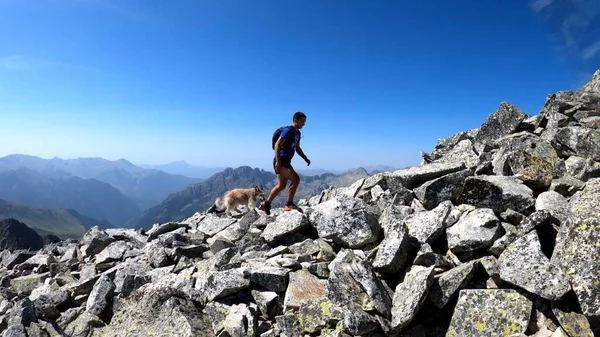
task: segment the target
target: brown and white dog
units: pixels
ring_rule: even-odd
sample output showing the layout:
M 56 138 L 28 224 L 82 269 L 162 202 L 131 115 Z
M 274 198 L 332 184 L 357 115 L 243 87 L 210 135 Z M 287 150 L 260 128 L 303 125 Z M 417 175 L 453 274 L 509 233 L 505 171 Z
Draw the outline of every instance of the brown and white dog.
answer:
M 216 198 L 213 209 L 214 208 L 219 211 L 225 210 L 230 217 L 233 210 L 237 210 L 238 205 L 246 205 L 249 211 L 256 211 L 256 202 L 265 200 L 265 193 L 262 185 L 251 188 L 243 189 L 239 188 L 228 191 L 223 198 Z

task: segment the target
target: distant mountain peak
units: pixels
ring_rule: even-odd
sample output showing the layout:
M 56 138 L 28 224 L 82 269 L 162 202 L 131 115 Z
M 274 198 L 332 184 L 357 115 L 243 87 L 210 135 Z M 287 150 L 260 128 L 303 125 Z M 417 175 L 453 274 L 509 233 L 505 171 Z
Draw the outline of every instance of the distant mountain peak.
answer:
M 0 221 L 0 250 L 8 249 L 9 250 L 14 250 L 25 249 L 38 250 L 43 247 L 43 238 L 36 232 L 25 224 L 13 218 L 8 218 Z

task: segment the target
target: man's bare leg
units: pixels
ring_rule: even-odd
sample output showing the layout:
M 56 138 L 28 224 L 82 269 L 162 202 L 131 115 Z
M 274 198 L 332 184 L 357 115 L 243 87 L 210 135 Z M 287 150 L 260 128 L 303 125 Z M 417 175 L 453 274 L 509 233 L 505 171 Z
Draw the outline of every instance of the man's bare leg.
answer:
M 288 179 L 283 173 L 284 168 L 280 169 L 280 174 L 277 175 L 277 183 L 272 189 L 267 200 L 270 203 L 274 200 L 281 191 L 286 187 Z
M 288 190 L 288 200 L 287 198 L 288 203 L 293 203 L 294 198 L 295 194 L 300 182 L 300 179 L 298 175 L 293 169 L 289 169 L 289 171 L 291 183 Z

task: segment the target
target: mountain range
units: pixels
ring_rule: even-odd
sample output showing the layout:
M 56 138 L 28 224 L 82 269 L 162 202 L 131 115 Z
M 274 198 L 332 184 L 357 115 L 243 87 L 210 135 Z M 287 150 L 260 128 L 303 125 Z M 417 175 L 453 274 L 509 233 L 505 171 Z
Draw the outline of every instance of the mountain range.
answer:
M 51 233 L 64 237 L 76 237 L 95 224 L 104 228 L 113 227 L 147 228 L 155 222 L 174 220 L 190 216 L 195 212 L 210 207 L 216 197 L 223 195 L 228 189 L 262 184 L 268 192 L 276 182 L 276 176 L 271 172 L 246 166 L 235 168 L 212 168 L 190 165 L 183 161 L 157 166 L 139 166 L 123 159 L 113 161 L 101 158 L 47 159 L 21 154 L 13 154 L 0 158 L 0 199 L 15 206 L 5 206 L 4 214 L 0 208 L 0 216 L 4 218 L 11 217 L 28 224 L 42 235 Z M 369 174 L 364 167 L 345 172 L 337 173 L 322 169 L 299 171 L 302 181 L 297 191 L 296 199 L 306 198 L 332 186 L 344 187 Z M 275 207 L 283 204 L 287 191 L 283 191 L 274 202 Z M 370 168 L 375 172 L 382 169 L 393 170 L 393 168 L 379 166 Z M 214 171 L 207 179 L 201 178 Z M 195 175 L 190 177 L 183 174 Z

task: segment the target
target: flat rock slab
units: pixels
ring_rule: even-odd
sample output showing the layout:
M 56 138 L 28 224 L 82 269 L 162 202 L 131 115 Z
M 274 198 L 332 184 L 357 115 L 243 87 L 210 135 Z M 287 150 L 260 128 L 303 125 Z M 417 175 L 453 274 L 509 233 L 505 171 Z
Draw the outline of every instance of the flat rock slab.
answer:
M 320 238 L 331 239 L 338 244 L 351 248 L 359 248 L 376 241 L 381 230 L 381 226 L 378 221 L 379 214 L 378 210 L 359 199 L 341 195 L 334 199 L 328 200 L 313 207 L 309 217 L 310 222 L 316 229 Z
M 524 184 L 519 179 L 509 176 L 481 175 L 466 178 L 463 192 L 458 200 L 458 204 L 469 204 L 479 208 L 490 208 L 500 214 L 509 208 L 517 212 L 521 212 L 534 205 L 535 201 L 532 190 Z
M 530 300 L 516 291 L 511 289 L 492 289 L 488 290 L 474 289 L 466 289 L 460 291 L 459 296 L 446 337 L 461 337 L 465 336 L 476 337 L 487 337 L 491 336 L 506 337 L 510 337 L 525 333 L 529 322 L 533 304 Z
M 393 330 L 398 331 L 410 324 L 413 319 L 425 300 L 433 281 L 433 276 L 434 266 L 427 267 L 419 266 L 413 266 L 406 274 L 403 281 L 396 287 L 392 301 L 392 320 L 391 324 Z
M 491 246 L 499 233 L 500 221 L 495 215 L 492 209 L 486 208 L 481 208 L 470 212 L 462 217 L 457 223 L 447 229 L 448 247 L 454 252 L 462 252 L 473 251 L 483 247 L 487 247 Z
M 600 220 L 597 216 L 596 218 L 569 220 L 562 224 L 556 239 L 557 243 L 550 261 L 559 267 L 567 276 L 578 299 L 583 314 L 595 320 L 600 320 L 600 278 L 597 271 L 600 270 Z
M 269 223 L 264 230 L 261 236 L 268 242 L 271 243 L 276 241 L 288 235 L 289 235 L 309 226 L 308 218 L 302 213 L 296 210 L 282 213 L 276 219 L 274 223 Z
M 466 167 L 464 163 L 460 162 L 461 163 L 431 163 L 421 166 L 417 166 L 406 169 L 398 170 L 393 172 L 390 179 L 394 179 L 400 182 L 405 188 L 412 189 L 427 181 L 435 179 L 450 173 L 456 172 L 465 169 Z
M 571 287 L 565 274 L 546 257 L 542 251 L 541 244 L 536 230 L 531 232 L 519 238 L 505 249 L 498 259 L 500 278 L 503 280 L 518 286 L 528 291 L 548 300 L 559 300 L 570 291 Z

